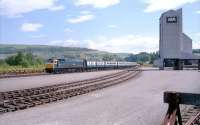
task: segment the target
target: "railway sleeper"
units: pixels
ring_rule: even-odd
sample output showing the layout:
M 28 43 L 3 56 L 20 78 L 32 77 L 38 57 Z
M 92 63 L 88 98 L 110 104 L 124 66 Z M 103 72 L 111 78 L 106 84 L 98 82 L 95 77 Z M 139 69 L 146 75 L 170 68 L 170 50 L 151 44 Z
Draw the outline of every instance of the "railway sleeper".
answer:
M 3 100 L 4 98 L 4 96 L 2 95 L 0 95 L 0 100 Z
M 0 108 L 0 114 L 6 113 L 7 111 L 8 110 L 4 108 Z
M 46 93 L 45 92 L 45 90 L 38 90 L 38 94 Z
M 56 96 L 54 97 L 58 100 L 62 100 L 65 99 L 61 96 Z
M 66 97 L 67 95 L 63 93 L 62 95 L 61 93 L 62 98 L 64 99 L 68 98 Z
M 33 92 L 35 91 L 26 91 L 28 92 L 24 92 L 23 95 L 24 96 L 30 96 L 36 93 Z
M 200 125 L 200 116 L 199 115 L 194 117 L 193 117 L 189 120 L 185 122 L 185 125 Z
M 40 100 L 40 97 L 38 96 L 31 96 L 31 98 L 30 96 L 31 100 L 36 101 Z
M 34 107 L 35 105 L 36 104 L 30 103 L 26 103 L 27 107 Z
M 48 87 L 47 89 L 43 89 L 42 92 L 45 93 L 51 92 L 50 91 Z
M 51 102 L 50 99 L 42 99 L 41 101 L 44 103 L 50 103 Z
M 74 96 L 73 92 L 72 94 L 69 94 L 68 97 L 70 98 Z
M 21 99 L 19 103 L 28 104 L 31 102 L 33 101 L 31 100 L 32 101 L 25 99 Z
M 53 95 L 53 99 L 56 101 L 60 100 L 58 99 L 59 97 L 55 95 L 54 97 Z
M 81 92 L 79 91 L 77 92 L 72 93 L 73 96 L 81 95 L 79 93 Z
M 67 94 L 63 94 L 63 98 L 66 99 L 70 98 L 69 97 Z
M 53 97 L 54 96 L 54 92 L 53 94 L 52 92 L 48 94 L 50 96 L 48 97 Z
M 40 105 L 44 103 L 41 101 L 34 101 L 32 102 L 36 107 L 36 105 Z
M 18 104 L 16 105 L 15 105 L 17 110 L 20 110 L 28 108 L 29 107 L 25 104 Z
M 34 95 L 36 95 L 40 94 L 40 91 L 39 90 L 35 90 L 34 93 Z
M 9 107 L 8 109 L 7 107 L 7 112 L 13 112 L 17 110 L 16 107 Z
M 40 93 L 45 93 L 49 92 L 48 89 L 44 89 L 40 90 Z
M 0 102 L 0 107 L 4 106 L 4 103 L 2 102 Z
M 31 97 L 26 97 L 20 100 L 23 102 L 32 102 L 33 101 Z
M 53 97 L 51 97 L 50 100 L 50 102 L 54 102 L 58 100 L 57 99 Z
M 4 105 L 3 108 L 8 110 L 7 111 L 7 112 L 16 111 L 17 109 L 15 106 L 11 105 Z
M 85 94 L 90 92 L 88 91 L 81 91 L 77 93 L 79 94 L 77 95 L 80 95 Z
M 41 96 L 37 96 L 25 97 L 24 101 L 14 102 L 15 104 L 14 106 L 9 104 L 10 103 L 2 105 L 6 105 L 7 109 L 12 111 L 20 109 L 23 109 L 28 107 L 32 107 L 36 105 L 40 105 L 46 103 L 53 102 L 59 100 L 65 99 L 71 97 L 83 94 L 96 90 L 104 88 L 112 85 L 117 84 L 117 82 L 122 82 L 120 81 L 125 80 L 129 78 L 130 77 L 119 80 L 116 82 L 116 80 L 112 80 L 115 82 L 110 84 L 103 83 L 100 85 L 95 85 L 87 86 L 76 89 L 67 90 L 56 92 L 52 92 L 49 94 L 48 94 Z M 46 91 L 55 91 L 64 87 L 53 88 L 52 86 L 52 88 L 41 90 L 42 89 L 34 91 L 34 89 L 33 88 L 30 92 L 34 94 L 35 93 L 44 93 Z M 22 92 L 18 92 L 15 94 L 19 95 L 21 94 L 24 95 L 22 96 L 27 95 L 25 91 Z M 8 95 L 7 93 L 8 96 L 13 95 L 13 94 Z M 20 103 L 22 104 L 17 104 Z M 87 82 L 86 83 L 87 85 Z M 9 103 L 9 100 L 8 101 Z
M 41 99 L 48 99 L 50 97 L 48 95 L 44 95 L 39 98 Z
M 37 93 L 42 93 L 44 91 L 46 91 L 44 87 L 41 87 L 39 88 L 27 89 L 23 90 L 19 90 L 7 92 L 7 94 L 11 94 L 11 96 L 14 92 L 15 94 L 15 96 L 20 96 L 20 92 L 21 93 L 23 94 L 21 96 L 34 94 L 34 92 Z M 53 91 L 58 90 L 58 88 L 54 88 L 51 86 L 48 87 L 52 87 L 51 90 L 55 90 Z M 48 93 L 49 88 L 47 91 Z M 40 91 L 41 91 L 41 92 L 37 92 Z M 59 86 L 58 84 L 57 86 Z M 2 92 L 1 94 L 3 94 Z M 43 89 L 45 90 L 42 90 Z
M 66 94 L 62 94 L 62 98 L 65 99 L 69 98 L 68 97 L 68 95 Z
M 11 94 L 4 94 L 3 97 L 3 99 L 8 99 L 13 98 L 13 95 Z

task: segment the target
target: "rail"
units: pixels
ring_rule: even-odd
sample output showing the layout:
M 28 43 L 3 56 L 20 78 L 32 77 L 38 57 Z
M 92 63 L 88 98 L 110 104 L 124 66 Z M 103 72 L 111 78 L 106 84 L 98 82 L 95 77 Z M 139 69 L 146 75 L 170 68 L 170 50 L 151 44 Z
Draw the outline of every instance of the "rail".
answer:
M 200 106 L 199 108 L 200 102 L 200 94 L 191 93 L 187 93 L 175 92 L 167 91 L 165 92 L 164 93 L 164 103 L 168 103 L 169 104 L 167 112 L 162 124 L 163 125 L 184 125 L 182 124 L 189 125 L 200 125 Z M 180 108 L 180 104 L 192 105 L 196 105 L 195 106 L 190 108 L 187 112 L 182 115 L 181 114 Z
M 28 108 L 35 107 L 35 106 L 53 102 L 69 98 L 75 96 L 85 94 L 93 91 L 102 89 L 111 86 L 121 83 L 130 79 L 134 77 L 141 72 L 139 71 L 129 71 L 125 70 L 120 72 L 104 76 L 90 79 L 86 80 L 58 84 L 54 85 L 35 88 L 21 90 L 17 90 L 5 92 L 0 92 L 0 114 L 8 112 L 11 112 Z

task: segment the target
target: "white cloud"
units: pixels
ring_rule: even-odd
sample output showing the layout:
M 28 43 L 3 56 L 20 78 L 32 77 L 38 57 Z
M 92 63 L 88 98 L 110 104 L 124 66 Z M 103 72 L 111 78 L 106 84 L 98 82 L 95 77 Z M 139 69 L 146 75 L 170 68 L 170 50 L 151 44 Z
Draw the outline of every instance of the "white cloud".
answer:
M 66 9 L 65 8 L 63 5 L 59 5 L 57 6 L 56 6 L 49 8 L 49 10 L 54 11 Z
M 51 45 L 65 46 L 72 47 L 83 47 L 92 49 L 96 49 L 98 50 L 111 52 L 118 53 L 122 52 L 123 53 L 130 53 L 149 52 L 154 52 L 158 50 L 159 44 L 158 39 L 150 36 L 131 35 L 124 35 L 126 36 L 122 36 L 113 38 L 108 38 L 104 36 L 100 36 L 95 39 L 97 40 L 84 40 L 82 41 L 70 39 L 66 40 L 61 40 L 51 41 L 50 44 Z
M 75 5 L 80 6 L 85 5 L 89 5 L 94 7 L 95 8 L 107 8 L 107 7 L 115 5 L 120 3 L 120 0 L 76 0 L 76 1 Z
M 195 34 L 196 37 L 200 37 L 200 32 L 196 33 Z
M 193 33 L 191 34 L 193 41 L 193 49 L 200 49 L 200 32 L 196 32 L 198 33 Z
M 80 23 L 85 22 L 91 20 L 95 18 L 95 16 L 91 14 L 87 14 L 85 15 L 81 15 L 75 18 L 68 19 L 67 22 L 77 24 L 75 23 Z
M 108 25 L 108 28 L 117 28 L 117 26 L 115 25 Z
M 53 40 L 55 41 L 50 41 L 49 44 L 52 45 L 58 45 L 62 43 L 62 41 L 60 40 Z
M 40 30 L 38 29 L 43 27 L 43 25 L 39 23 L 24 23 L 23 25 L 22 23 L 21 29 L 22 31 L 27 32 L 34 32 Z
M 66 40 L 58 40 L 52 41 L 48 44 L 53 45 L 61 46 L 70 47 L 87 47 L 86 43 L 76 40 L 72 39 L 68 39 Z
M 0 3 L 0 15 L 5 15 L 10 17 L 23 16 L 21 15 L 27 13 L 37 10 L 49 10 L 54 11 L 64 9 L 64 6 L 60 5 L 58 5 L 55 3 L 59 0 L 1 0 Z
M 195 12 L 198 14 L 200 14 L 200 10 L 199 10 Z
M 148 0 L 146 1 L 145 1 L 147 5 L 146 10 L 145 8 L 145 12 L 153 12 L 161 10 L 165 10 L 174 9 L 182 6 L 186 4 L 194 3 L 195 2 L 199 0 Z
M 152 37 L 148 36 L 132 35 L 127 35 L 118 37 L 115 38 L 111 38 L 109 39 L 103 36 L 100 37 L 96 40 L 85 40 L 86 43 L 87 41 L 88 47 L 88 48 L 102 50 L 112 52 L 124 52 L 131 53 L 148 52 L 153 52 L 158 50 L 158 45 L 159 43 L 157 38 Z
M 200 41 L 198 42 L 193 42 L 193 49 L 200 49 Z

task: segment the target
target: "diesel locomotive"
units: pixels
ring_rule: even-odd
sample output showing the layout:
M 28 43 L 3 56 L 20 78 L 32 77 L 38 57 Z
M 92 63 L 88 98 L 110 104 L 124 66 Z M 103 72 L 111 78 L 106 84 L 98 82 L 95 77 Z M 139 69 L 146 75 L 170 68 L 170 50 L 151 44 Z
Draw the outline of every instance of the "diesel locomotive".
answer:
M 72 59 L 74 60 L 58 59 L 49 59 L 46 64 L 46 65 L 45 69 L 47 73 L 56 73 L 73 72 L 80 72 L 87 71 L 100 70 L 117 69 L 129 68 L 138 66 L 139 65 L 135 62 L 117 61 L 94 61 L 82 60 L 78 60 Z

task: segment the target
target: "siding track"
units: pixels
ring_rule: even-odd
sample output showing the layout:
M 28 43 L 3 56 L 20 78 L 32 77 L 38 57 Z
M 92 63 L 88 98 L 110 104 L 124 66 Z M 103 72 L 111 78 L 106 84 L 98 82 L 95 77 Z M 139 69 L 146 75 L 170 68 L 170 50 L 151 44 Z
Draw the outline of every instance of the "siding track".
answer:
M 44 104 L 54 102 L 65 99 L 75 96 L 80 95 L 111 86 L 121 83 L 128 80 L 132 78 L 141 72 L 142 71 L 131 71 L 125 70 L 120 72 L 101 77 L 84 80 L 73 82 L 63 83 L 55 85 L 40 87 L 28 89 L 21 90 L 17 90 L 4 92 L 0 92 L 0 114 L 8 112 L 11 112 L 28 108 L 33 107 Z
M 182 115 L 182 119 L 183 125 L 200 125 L 200 106 L 193 106 L 189 108 L 187 112 L 186 112 Z

